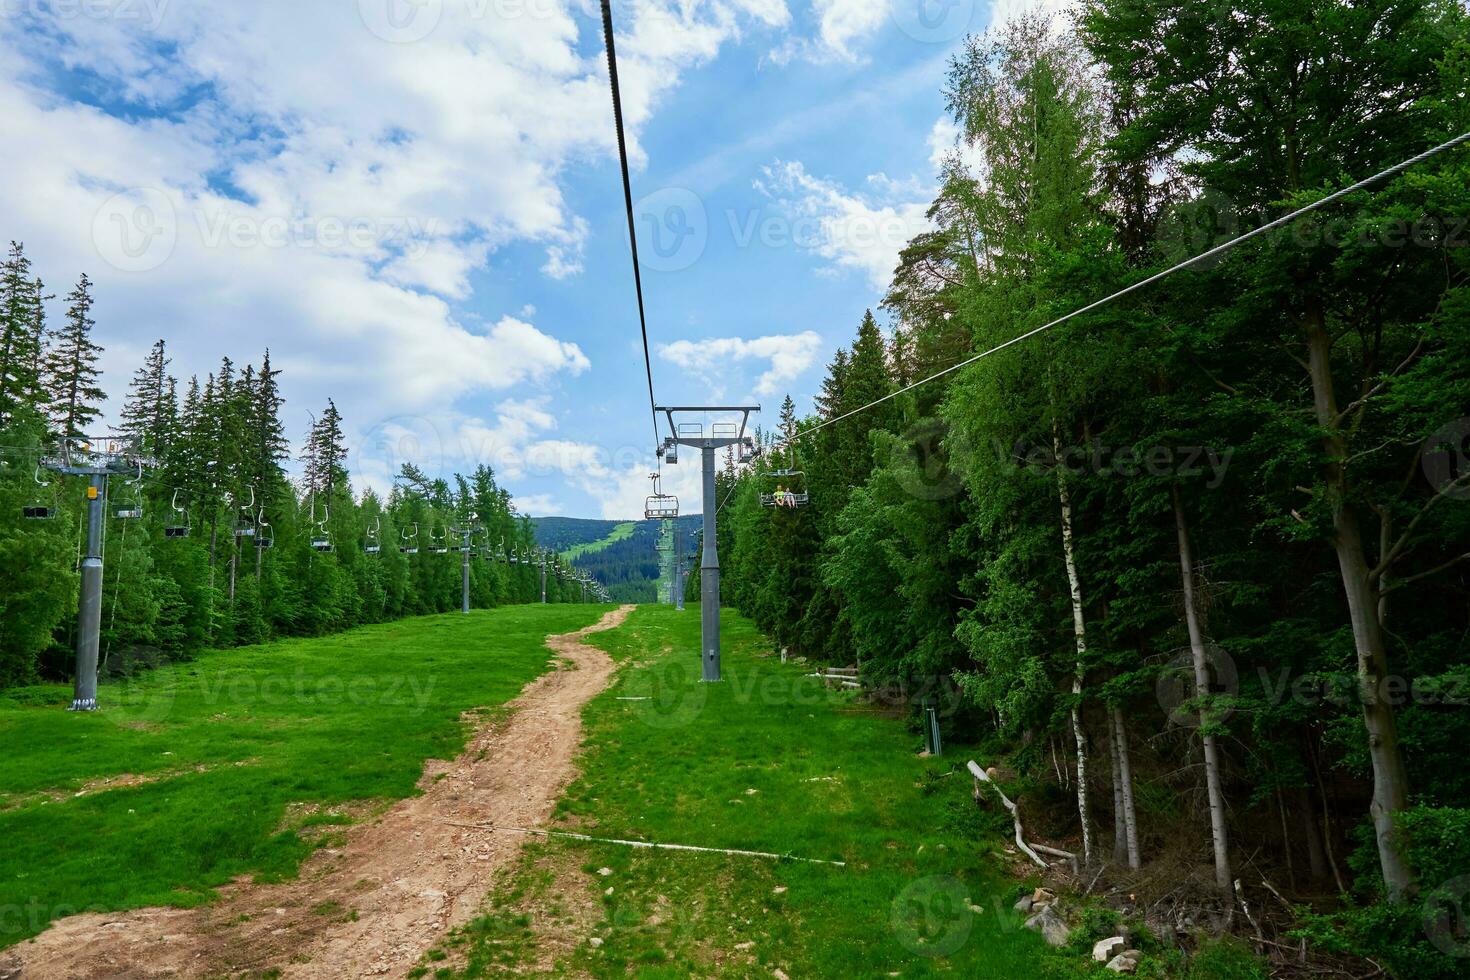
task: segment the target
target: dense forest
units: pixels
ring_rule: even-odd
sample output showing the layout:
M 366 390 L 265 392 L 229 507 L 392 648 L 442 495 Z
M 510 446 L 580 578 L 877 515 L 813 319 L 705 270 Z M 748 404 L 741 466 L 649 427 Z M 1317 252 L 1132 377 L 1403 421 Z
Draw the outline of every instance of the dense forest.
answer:
M 1027 818 L 1095 867 L 1107 863 L 1143 901 L 1183 895 L 1249 933 L 1246 910 L 1311 900 L 1320 913 L 1299 920 L 1315 948 L 1363 953 L 1401 977 L 1464 976 L 1463 900 L 1470 882 L 1470 584 L 1470 151 L 1451 150 L 1109 304 L 908 391 L 908 386 L 1470 130 L 1470 55 L 1465 8 L 1453 0 L 1089 0 L 1065 23 L 1032 18 L 970 41 L 950 65 L 944 91 L 962 137 L 929 213 L 933 228 L 904 249 L 878 322 L 870 313 L 829 366 L 814 415 L 801 419 L 788 398 L 761 463 L 721 479 L 724 594 L 795 654 L 860 666 L 868 684 L 945 693 L 945 726 L 1015 770 Z M 807 495 L 807 507 L 762 506 L 777 486 Z
M 541 600 L 541 569 L 529 519 L 519 516 L 488 466 L 446 481 L 404 464 L 387 498 L 352 485 L 342 418 L 330 400 L 313 417 L 294 478 L 277 370 L 266 351 L 259 364 L 241 368 L 225 357 L 215 372 L 180 386 L 160 339 L 133 378 L 120 413 L 123 441 L 141 463 L 135 478 L 113 476 L 106 508 L 102 637 L 104 678 L 210 647 L 262 642 L 273 637 L 320 634 L 366 623 L 460 608 L 464 531 L 471 531 L 471 602 L 477 607 Z M 63 323 L 47 323 L 47 289 L 19 243 L 12 243 L 0 272 L 0 689 L 68 676 L 71 670 L 86 480 L 54 474 L 46 466 L 69 440 L 96 438 L 104 395 L 97 362 L 103 349 L 94 337 L 92 285 L 84 274 L 67 297 Z M 548 558 L 547 601 L 580 601 L 584 592 L 573 571 Z

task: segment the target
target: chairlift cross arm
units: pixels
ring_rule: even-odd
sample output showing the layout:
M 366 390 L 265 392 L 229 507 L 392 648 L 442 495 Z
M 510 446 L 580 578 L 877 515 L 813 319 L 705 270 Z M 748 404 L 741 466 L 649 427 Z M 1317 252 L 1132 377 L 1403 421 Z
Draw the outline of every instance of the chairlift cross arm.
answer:
M 671 444 L 697 448 L 722 448 L 735 445 L 753 446 L 753 441 L 746 435 L 750 414 L 761 411 L 760 405 L 750 406 L 660 406 L 655 410 L 663 413 L 666 417 L 671 435 L 664 442 L 665 447 Z M 741 418 L 736 435 L 705 434 L 701 424 L 699 436 L 680 434 L 683 427 L 675 421 L 675 414 L 684 412 L 711 413 L 739 413 Z

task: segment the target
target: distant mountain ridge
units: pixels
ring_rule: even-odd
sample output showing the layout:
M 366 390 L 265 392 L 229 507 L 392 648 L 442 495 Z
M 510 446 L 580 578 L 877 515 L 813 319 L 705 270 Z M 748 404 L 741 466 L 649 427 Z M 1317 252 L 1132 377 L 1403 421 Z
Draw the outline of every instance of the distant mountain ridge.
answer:
M 573 565 L 588 572 L 606 587 L 614 601 L 648 603 L 657 602 L 660 574 L 659 555 L 656 549 L 662 521 L 625 521 L 554 517 L 531 519 L 537 544 L 568 556 Z M 678 518 L 685 554 L 693 553 L 703 519 L 696 515 Z

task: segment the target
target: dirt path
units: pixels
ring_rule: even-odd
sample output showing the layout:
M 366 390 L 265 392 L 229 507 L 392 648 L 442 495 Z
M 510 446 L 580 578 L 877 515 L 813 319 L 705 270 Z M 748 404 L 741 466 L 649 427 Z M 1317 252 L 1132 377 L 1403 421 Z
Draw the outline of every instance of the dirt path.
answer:
M 634 607 L 625 605 L 585 630 L 548 638 L 547 645 L 575 669 L 552 670 L 529 684 L 513 703 L 509 719 L 478 731 L 458 760 L 426 763 L 422 796 L 401 801 L 374 822 L 352 829 L 343 848 L 318 851 L 295 882 L 269 886 L 242 884 L 222 889 L 223 899 L 205 908 L 188 910 L 153 908 L 107 915 L 83 915 L 61 920 L 33 941 L 0 954 L 0 980 L 87 980 L 93 978 L 217 977 L 275 969 L 285 978 L 401 977 L 451 928 L 475 916 L 494 872 L 514 857 L 524 838 L 452 825 L 491 822 L 523 827 L 542 825 L 575 773 L 574 758 L 582 739 L 581 708 L 608 684 L 613 665 L 608 655 L 579 641 L 586 633 L 616 628 Z

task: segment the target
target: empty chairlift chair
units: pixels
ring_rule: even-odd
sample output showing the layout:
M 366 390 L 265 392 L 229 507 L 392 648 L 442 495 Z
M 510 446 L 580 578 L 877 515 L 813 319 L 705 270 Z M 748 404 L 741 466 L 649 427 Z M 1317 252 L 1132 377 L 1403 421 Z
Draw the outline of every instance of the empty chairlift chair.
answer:
M 117 519 L 130 520 L 137 520 L 143 518 L 143 509 L 142 498 L 138 491 L 138 487 L 143 475 L 143 468 L 140 461 L 137 468 L 137 478 L 127 482 L 127 489 L 122 500 L 114 511 L 114 515 Z
M 381 553 L 380 537 L 381 521 L 380 517 L 375 519 L 375 523 L 373 527 L 367 530 L 365 546 L 365 553 L 375 555 Z
M 412 524 L 412 534 L 406 529 L 401 530 L 401 536 L 400 553 L 408 555 L 417 555 L 419 552 L 418 542 L 419 526 L 416 522 Z
M 56 518 L 58 511 L 55 502 L 53 489 L 51 500 L 36 499 L 31 503 L 23 506 L 23 518 L 27 520 L 51 520 Z M 38 462 L 33 478 L 37 486 L 43 490 L 50 488 L 50 483 L 41 479 L 41 467 Z
M 186 538 L 190 536 L 190 526 L 186 508 L 180 506 L 178 502 L 179 491 L 175 488 L 170 506 L 173 513 L 179 515 L 173 523 L 164 526 L 164 537 L 170 539 Z
M 335 549 L 327 526 L 330 518 L 329 506 L 324 505 L 324 517 L 319 521 L 314 519 L 314 505 L 312 513 L 313 521 L 316 525 L 316 531 L 311 538 L 311 547 L 313 551 L 321 553 L 332 553 Z
M 256 548 L 261 551 L 273 548 L 274 542 L 272 525 L 264 519 L 263 507 L 256 515 L 257 532 L 254 537 Z
M 654 485 L 654 493 L 645 499 L 645 518 L 649 520 L 661 520 L 677 518 L 679 514 L 679 504 L 677 496 L 669 494 L 662 494 L 660 487 L 660 474 L 654 473 L 650 477 Z

